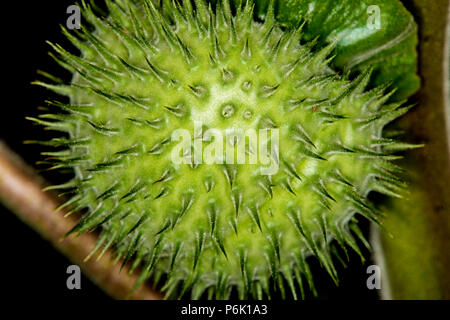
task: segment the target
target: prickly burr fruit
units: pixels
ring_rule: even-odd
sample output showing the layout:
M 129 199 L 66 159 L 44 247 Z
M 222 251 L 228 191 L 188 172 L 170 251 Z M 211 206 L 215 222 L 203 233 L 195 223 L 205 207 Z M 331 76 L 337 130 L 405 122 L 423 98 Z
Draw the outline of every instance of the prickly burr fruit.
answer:
M 69 98 L 70 102 L 50 101 L 58 111 L 33 120 L 51 129 L 64 132 L 65 136 L 41 143 L 56 148 L 44 154 L 53 158 L 55 168 L 73 168 L 75 175 L 71 181 L 53 188 L 71 192 L 72 197 L 64 206 L 73 210 L 88 209 L 72 234 L 101 228 L 99 242 L 93 253 L 114 246 L 119 256 L 142 270 L 140 281 L 164 279 L 164 290 L 169 297 L 227 298 L 235 291 L 240 298 L 269 296 L 274 288 L 284 294 L 288 289 L 296 299 L 306 283 L 312 287 L 312 276 L 306 259 L 313 254 L 333 278 L 337 277 L 333 263 L 331 243 L 359 251 L 356 238 L 363 238 L 356 222 L 356 213 L 376 222 L 378 211 L 366 197 L 371 190 L 392 196 L 400 196 L 405 184 L 398 176 L 399 168 L 392 162 L 398 158 L 393 152 L 415 147 L 383 136 L 383 127 L 407 111 L 400 103 L 386 104 L 390 94 L 383 88 L 366 90 L 370 71 L 352 80 L 333 71 L 329 66 L 334 43 L 322 48 L 301 41 L 302 28 L 283 30 L 274 19 L 273 5 L 269 6 L 265 21 L 259 23 L 253 19 L 253 3 L 249 1 L 231 11 L 229 1 L 221 1 L 214 7 L 203 1 L 163 1 L 160 7 L 148 1 L 107 1 L 109 16 L 101 17 L 83 2 L 83 16 L 90 24 L 77 33 L 64 30 L 69 40 L 82 51 L 80 56 L 72 54 L 58 45 L 52 44 L 56 61 L 74 74 L 69 85 L 36 83 Z

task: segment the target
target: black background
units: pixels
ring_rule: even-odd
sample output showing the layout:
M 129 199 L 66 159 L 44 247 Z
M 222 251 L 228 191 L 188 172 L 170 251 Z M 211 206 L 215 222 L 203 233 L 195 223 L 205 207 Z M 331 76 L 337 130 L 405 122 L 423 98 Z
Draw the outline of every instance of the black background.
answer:
M 4 140 L 13 150 L 21 155 L 29 165 L 39 169 L 35 162 L 41 160 L 39 146 L 24 145 L 23 140 L 51 137 L 40 128 L 25 120 L 25 116 L 34 116 L 38 114 L 38 107 L 44 105 L 44 101 L 52 95 L 43 88 L 30 85 L 33 80 L 43 79 L 35 72 L 40 69 L 70 81 L 70 75 L 59 67 L 48 55 L 49 47 L 44 41 L 48 40 L 65 45 L 68 43 L 62 38 L 59 25 L 65 25 L 68 15 L 66 9 L 74 1 L 48 0 L 46 1 L 6 1 L 2 3 L 1 23 L 3 27 L 1 31 L 2 50 L 2 95 L 0 115 L 0 139 Z M 72 298 L 93 299 L 98 300 L 108 298 L 104 293 L 83 276 L 81 290 L 68 290 L 66 286 L 66 268 L 72 263 L 23 223 L 11 212 L 0 205 L 0 251 L 1 259 L 0 282 L 2 291 L 7 293 L 10 298 L 27 298 L 51 300 Z M 311 259 L 314 277 L 320 299 L 354 299 L 373 300 L 378 299 L 377 290 L 368 290 L 366 286 L 367 275 L 366 268 L 372 264 L 370 252 L 363 251 L 367 261 L 363 264 L 356 254 L 350 254 L 350 262 L 347 268 L 338 267 L 340 286 L 336 287 L 329 276 L 318 266 L 317 262 Z M 64 179 L 60 174 L 48 172 L 40 172 L 46 179 L 54 183 Z M 368 231 L 368 222 L 361 225 L 367 237 Z

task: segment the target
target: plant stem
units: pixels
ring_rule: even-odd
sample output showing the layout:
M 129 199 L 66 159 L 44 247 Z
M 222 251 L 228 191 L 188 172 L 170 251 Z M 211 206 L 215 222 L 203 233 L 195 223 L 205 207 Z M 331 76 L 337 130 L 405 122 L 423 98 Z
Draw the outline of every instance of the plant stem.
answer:
M 450 239 L 450 150 L 448 131 L 450 122 L 445 85 L 448 81 L 448 62 L 443 65 L 449 45 L 450 32 L 446 32 L 446 21 L 450 6 L 448 0 L 436 0 L 430 1 L 416 0 L 411 2 L 420 26 L 419 54 L 420 58 L 420 73 L 423 80 L 423 85 L 417 97 L 419 104 L 400 123 L 408 134 L 411 140 L 426 144 L 424 148 L 418 149 L 408 154 L 408 159 L 404 166 L 410 176 L 409 196 L 405 199 L 388 199 L 385 209 L 386 217 L 383 222 L 384 228 L 391 234 L 381 233 L 379 240 L 375 242 L 379 247 L 376 257 L 377 264 L 385 265 L 384 270 L 386 277 L 382 277 L 382 291 L 383 289 L 383 279 L 390 282 L 385 288 L 390 290 L 382 294 L 383 298 L 402 299 L 450 299 L 450 277 L 449 273 L 450 257 L 449 243 Z
M 77 223 L 78 219 L 76 213 L 65 218 L 63 210 L 55 213 L 55 209 L 62 203 L 49 193 L 44 193 L 42 190 L 45 185 L 43 179 L 37 176 L 23 161 L 20 157 L 12 152 L 4 143 L 0 141 L 0 200 L 24 222 L 30 226 L 74 263 L 80 266 L 84 274 L 88 277 L 114 299 L 125 299 L 132 289 L 137 279 L 137 274 L 128 275 L 131 266 L 127 265 L 120 271 L 121 262 L 113 264 L 113 252 L 109 249 L 100 260 L 92 259 L 84 261 L 95 245 L 98 237 L 93 233 L 85 233 L 79 236 L 72 236 L 61 240 L 68 231 Z M 146 285 L 142 285 L 127 298 L 139 300 L 150 300 L 163 299 L 160 295 Z

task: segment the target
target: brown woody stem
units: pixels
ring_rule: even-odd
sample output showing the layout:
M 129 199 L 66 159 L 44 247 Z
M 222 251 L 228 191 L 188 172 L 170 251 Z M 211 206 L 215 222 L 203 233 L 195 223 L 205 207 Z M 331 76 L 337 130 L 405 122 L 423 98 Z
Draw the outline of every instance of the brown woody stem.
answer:
M 30 226 L 74 263 L 79 265 L 85 275 L 112 297 L 118 299 L 124 299 L 131 291 L 137 279 L 137 274 L 128 274 L 130 266 L 126 265 L 120 272 L 120 263 L 113 263 L 113 252 L 108 250 L 100 260 L 90 259 L 85 262 L 84 260 L 96 244 L 97 236 L 93 233 L 86 233 L 79 236 L 71 236 L 61 240 L 64 236 L 77 223 L 78 218 L 74 215 L 64 218 L 64 212 L 54 212 L 61 203 L 49 193 L 44 193 L 42 190 L 45 185 L 43 179 L 36 175 L 31 168 L 25 165 L 22 159 L 11 151 L 4 143 L 0 141 L 0 200 L 24 222 Z M 147 285 L 143 285 L 132 293 L 128 298 L 139 300 L 149 300 L 162 299 L 159 293 L 155 292 Z

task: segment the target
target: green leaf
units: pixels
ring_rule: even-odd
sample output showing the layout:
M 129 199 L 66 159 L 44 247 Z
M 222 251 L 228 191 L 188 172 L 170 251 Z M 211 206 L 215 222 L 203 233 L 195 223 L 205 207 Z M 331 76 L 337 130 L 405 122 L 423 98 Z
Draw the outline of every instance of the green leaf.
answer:
M 341 71 L 360 71 L 371 65 L 375 69 L 370 84 L 374 86 L 392 82 L 392 87 L 398 89 L 391 99 L 397 101 L 409 97 L 420 88 L 420 79 L 417 74 L 417 56 L 416 47 L 418 42 L 417 31 L 417 26 L 412 15 L 406 9 L 399 0 L 275 0 L 276 17 L 281 24 L 289 28 L 298 26 L 301 21 L 306 21 L 305 30 L 305 40 L 312 40 L 319 36 L 318 45 L 323 46 L 331 42 L 338 37 L 339 41 L 335 50 L 334 66 Z M 257 5 L 257 13 L 259 18 L 264 19 L 263 13 L 271 0 L 258 0 Z M 379 29 L 374 23 L 377 13 L 379 7 Z

